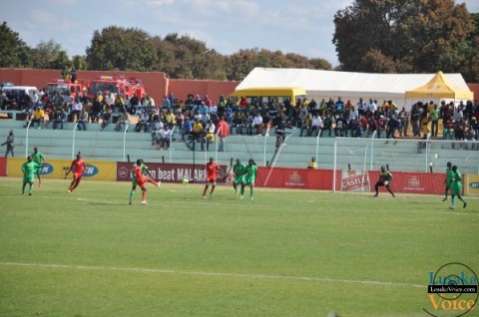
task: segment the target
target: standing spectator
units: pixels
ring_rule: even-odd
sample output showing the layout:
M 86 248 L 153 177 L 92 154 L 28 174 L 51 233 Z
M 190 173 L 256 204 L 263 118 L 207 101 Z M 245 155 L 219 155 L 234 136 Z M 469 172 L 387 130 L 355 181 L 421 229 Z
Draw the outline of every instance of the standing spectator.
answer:
M 315 137 L 322 134 L 323 122 L 319 114 L 317 113 L 316 113 L 312 116 L 311 125 L 311 129 L 310 133 L 307 134 L 310 135 L 311 135 Z
M 438 133 L 439 114 L 439 110 L 437 104 L 434 104 L 433 108 L 431 111 L 431 129 L 432 137 L 437 137 Z
M 13 130 L 10 130 L 5 142 L 1 144 L 3 145 L 1 146 L 6 146 L 5 158 L 7 158 L 9 153 L 11 154 L 11 157 L 14 157 L 14 135 Z
M 206 126 L 206 150 L 209 151 L 209 145 L 215 141 L 215 133 L 216 129 L 215 125 L 212 120 L 209 120 Z
M 263 118 L 259 112 L 255 114 L 253 118 L 252 123 L 253 134 L 261 134 L 263 131 Z
M 81 98 L 76 97 L 74 102 L 72 106 L 71 118 L 72 122 L 74 122 L 78 121 L 81 113 L 83 109 L 83 105 L 80 99 Z
M 224 150 L 224 139 L 229 136 L 230 133 L 228 124 L 223 117 L 221 117 L 219 122 L 218 123 L 217 136 L 218 134 L 219 142 L 218 151 L 223 152 Z

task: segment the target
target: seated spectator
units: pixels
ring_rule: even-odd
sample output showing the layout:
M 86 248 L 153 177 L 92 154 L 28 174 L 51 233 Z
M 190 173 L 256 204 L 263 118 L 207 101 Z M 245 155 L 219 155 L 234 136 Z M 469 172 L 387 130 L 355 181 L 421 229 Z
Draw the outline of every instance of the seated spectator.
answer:
M 262 134 L 263 132 L 263 118 L 259 112 L 255 114 L 252 121 L 252 125 L 253 133 L 256 134 Z
M 145 133 L 148 132 L 149 128 L 149 116 L 146 110 L 141 111 L 141 112 L 139 116 L 139 120 L 135 127 L 135 131 L 137 132 L 141 132 L 143 130 Z
M 79 117 L 83 109 L 83 105 L 79 98 L 77 97 L 72 105 L 71 118 L 72 122 L 75 122 L 79 120 Z
M 60 108 L 56 110 L 55 110 L 53 118 L 53 129 L 58 129 L 56 128 L 63 129 L 66 118 L 65 112 Z
M 40 107 L 36 107 L 35 109 L 34 107 L 34 111 L 32 115 L 32 128 L 36 127 L 35 126 L 36 124 L 37 128 L 41 128 L 43 126 L 45 114 L 44 110 Z
M 82 110 L 79 116 L 78 125 L 78 130 L 86 130 L 86 123 L 88 123 L 89 118 L 88 114 L 89 113 L 84 110 Z

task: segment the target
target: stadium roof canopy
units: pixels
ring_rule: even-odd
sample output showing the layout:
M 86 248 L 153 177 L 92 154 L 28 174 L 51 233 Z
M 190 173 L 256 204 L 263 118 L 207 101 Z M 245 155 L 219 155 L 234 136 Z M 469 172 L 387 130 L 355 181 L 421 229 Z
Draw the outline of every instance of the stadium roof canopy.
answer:
M 293 87 L 305 89 L 308 98 L 320 99 L 325 98 L 335 98 L 340 97 L 344 100 L 350 100 L 354 102 L 361 98 L 366 100 L 370 98 L 378 100 L 378 102 L 385 100 L 392 100 L 399 105 L 406 105 L 406 93 L 428 83 L 437 74 L 392 74 L 364 73 L 318 70 L 306 69 L 284 68 L 254 68 L 247 76 L 236 88 L 236 92 L 247 89 L 262 89 L 282 87 Z M 470 92 L 470 91 L 462 75 L 457 73 L 443 75 L 449 86 L 458 91 Z M 417 100 L 427 99 L 427 96 L 422 97 Z

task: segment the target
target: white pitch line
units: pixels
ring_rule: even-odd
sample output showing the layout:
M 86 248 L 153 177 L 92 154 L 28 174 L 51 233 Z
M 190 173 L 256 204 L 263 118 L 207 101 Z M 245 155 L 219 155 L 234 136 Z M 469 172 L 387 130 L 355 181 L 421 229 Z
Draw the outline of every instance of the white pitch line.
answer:
M 78 265 L 53 264 L 33 263 L 4 262 L 0 262 L 0 266 L 34 267 L 50 269 L 67 269 L 93 271 L 110 271 L 131 272 L 148 273 L 171 274 L 185 275 L 202 276 L 225 277 L 256 279 L 265 279 L 288 280 L 298 281 L 321 282 L 368 285 L 377 286 L 403 287 L 418 288 L 426 289 L 426 285 L 398 282 L 391 282 L 368 280 L 361 280 L 341 279 L 301 276 L 287 275 L 265 274 L 232 273 L 222 272 L 181 271 L 181 270 L 158 269 L 152 268 L 124 267 L 98 266 Z

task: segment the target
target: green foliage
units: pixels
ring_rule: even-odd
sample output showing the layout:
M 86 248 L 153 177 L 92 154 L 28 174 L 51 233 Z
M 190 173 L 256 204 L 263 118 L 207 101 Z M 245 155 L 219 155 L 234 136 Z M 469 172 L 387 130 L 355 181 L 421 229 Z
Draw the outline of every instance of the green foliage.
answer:
M 33 49 L 31 51 L 32 66 L 35 68 L 43 68 L 58 69 L 62 69 L 70 65 L 70 61 L 66 52 L 62 49 L 61 45 L 52 40 L 45 42 L 41 42 Z
M 463 4 L 455 4 L 453 0 L 424 0 L 420 1 L 404 0 L 356 0 L 353 4 L 344 9 L 337 12 L 334 20 L 336 28 L 333 41 L 336 46 L 342 69 L 354 71 L 397 72 L 433 72 L 440 70 L 447 72 L 457 72 L 462 70 L 467 80 L 478 76 L 466 71 L 464 65 L 471 63 L 475 56 L 471 50 L 477 51 L 477 46 L 472 39 L 474 34 L 474 20 Z
M 3 22 L 0 26 L 0 67 L 22 67 L 29 66 L 30 62 L 29 49 L 27 45 L 21 40 L 18 33 L 10 29 L 6 22 Z
M 125 28 L 114 26 L 110 26 L 99 31 L 95 31 L 90 45 L 86 51 L 86 59 L 89 69 L 108 70 L 114 69 L 123 70 L 131 70 L 146 71 L 151 70 L 157 59 L 156 51 L 149 35 L 145 32 L 141 30 L 133 28 Z

